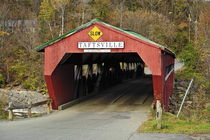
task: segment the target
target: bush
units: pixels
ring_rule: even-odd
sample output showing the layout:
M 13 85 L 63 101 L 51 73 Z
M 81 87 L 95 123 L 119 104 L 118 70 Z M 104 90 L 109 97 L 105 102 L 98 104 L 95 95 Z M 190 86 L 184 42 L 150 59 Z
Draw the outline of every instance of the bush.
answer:
M 36 90 L 40 83 L 39 84 L 40 81 L 37 77 L 33 78 L 34 77 L 30 77 L 28 78 L 22 83 L 22 87 L 26 89 L 35 90 Z
M 195 46 L 191 45 L 193 44 L 188 44 L 188 45 L 184 47 L 182 51 L 179 55 L 179 56 L 183 61 L 187 67 L 195 72 L 196 72 L 197 69 L 197 65 L 200 61 L 200 57 L 201 55 L 199 49 Z
M 0 119 L 6 119 L 7 117 L 7 112 L 3 109 L 5 108 L 5 104 L 0 101 Z
M 47 93 L 47 90 L 45 82 L 44 83 L 43 79 L 40 79 L 40 77 L 28 77 L 27 79 L 22 82 L 22 88 L 30 90 L 35 90 L 43 93 Z
M 198 47 L 191 44 L 188 44 L 183 48 L 178 57 L 181 58 L 185 65 L 185 69 L 177 73 L 176 76 L 182 79 L 190 79 L 194 78 L 196 83 L 205 87 L 206 88 L 210 88 L 209 78 L 208 80 L 207 78 L 205 69 L 209 69 L 205 67 L 205 62 L 203 62 L 203 56 L 202 52 Z
M 6 119 L 8 114 L 7 115 L 7 111 L 4 110 L 4 109 L 8 103 L 8 101 L 7 103 L 8 99 L 7 96 L 3 94 L 0 98 L 0 119 Z
M 13 74 L 13 76 L 15 80 L 15 82 L 21 83 L 24 78 L 28 76 L 30 66 L 25 63 L 26 62 L 20 61 L 18 61 L 10 67 L 10 70 Z
M 0 88 L 5 86 L 5 82 L 4 79 L 3 74 L 0 73 Z

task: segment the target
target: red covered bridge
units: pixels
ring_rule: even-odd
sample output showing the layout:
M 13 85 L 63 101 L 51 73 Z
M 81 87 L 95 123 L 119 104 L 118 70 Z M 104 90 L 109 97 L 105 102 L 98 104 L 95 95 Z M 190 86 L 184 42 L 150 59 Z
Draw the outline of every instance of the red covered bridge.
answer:
M 45 53 L 44 62 L 44 74 L 49 94 L 53 101 L 53 109 L 58 109 L 58 106 L 80 97 L 87 95 L 87 92 L 81 91 L 78 87 L 79 79 L 85 79 L 83 83 L 89 85 L 88 92 L 96 90 L 100 83 L 104 84 L 103 81 L 107 76 L 103 77 L 102 75 L 106 72 L 115 73 L 111 81 L 120 81 L 127 70 L 132 71 L 129 73 L 135 73 L 136 71 L 140 71 L 140 75 L 142 70 L 146 65 L 152 72 L 152 77 L 154 97 L 154 101 L 160 100 L 163 108 L 167 111 L 169 103 L 169 96 L 173 93 L 174 70 L 174 63 L 175 55 L 168 49 L 132 31 L 112 26 L 97 19 L 93 19 L 93 20 L 71 31 L 36 48 L 36 51 Z M 91 80 L 84 76 L 84 73 L 88 73 L 92 78 Z M 86 65 L 86 70 L 84 71 L 84 65 Z M 96 83 L 91 85 L 88 83 L 95 83 Z

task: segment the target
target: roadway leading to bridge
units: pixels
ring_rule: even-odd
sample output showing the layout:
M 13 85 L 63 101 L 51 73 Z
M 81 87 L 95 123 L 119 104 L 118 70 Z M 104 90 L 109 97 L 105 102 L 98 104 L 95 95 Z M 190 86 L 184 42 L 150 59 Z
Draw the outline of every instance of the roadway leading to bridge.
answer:
M 26 139 L 35 140 L 104 140 L 128 140 L 126 139 L 156 140 L 163 139 L 163 140 L 179 138 L 180 140 L 189 139 L 188 137 L 180 135 L 175 137 L 167 135 L 164 135 L 162 138 L 159 134 L 158 137 L 154 134 L 141 134 L 135 133 L 141 123 L 147 120 L 150 106 L 153 100 L 151 95 L 152 91 L 151 81 L 148 79 L 139 79 L 141 80 L 128 81 L 105 90 L 101 94 L 79 104 L 65 110 L 61 111 L 57 111 L 49 115 L 41 117 L 29 119 L 20 120 L 12 121 L 14 122 L 2 121 L 0 123 L 0 140 L 28 140 Z

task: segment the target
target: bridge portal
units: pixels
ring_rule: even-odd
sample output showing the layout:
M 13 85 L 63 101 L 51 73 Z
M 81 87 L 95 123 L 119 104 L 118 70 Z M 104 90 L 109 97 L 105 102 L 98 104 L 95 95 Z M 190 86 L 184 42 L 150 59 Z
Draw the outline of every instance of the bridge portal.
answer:
M 165 47 L 154 42 L 132 31 L 110 25 L 98 19 L 93 19 L 93 20 L 81 26 L 36 48 L 36 51 L 40 52 L 44 52 L 44 74 L 49 94 L 53 101 L 53 109 L 58 109 L 58 106 L 73 100 L 87 95 L 93 93 L 101 88 L 103 88 L 120 82 L 125 79 L 142 76 L 144 67 L 146 66 L 151 70 L 153 87 L 154 100 L 155 104 L 158 99 L 161 103 L 163 108 L 167 111 L 169 103 L 169 96 L 173 93 L 174 71 L 174 64 L 175 54 Z

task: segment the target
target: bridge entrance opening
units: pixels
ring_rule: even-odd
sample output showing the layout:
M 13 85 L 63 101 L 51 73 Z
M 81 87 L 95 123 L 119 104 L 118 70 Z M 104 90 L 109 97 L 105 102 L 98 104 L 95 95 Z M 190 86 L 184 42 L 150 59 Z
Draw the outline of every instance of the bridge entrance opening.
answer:
M 152 91 L 152 80 L 151 75 L 146 75 L 144 71 L 145 67 L 145 63 L 142 60 L 137 53 L 72 53 L 68 53 L 64 55 L 56 69 L 64 70 L 64 67 L 68 67 L 69 71 L 63 71 L 62 75 L 67 75 L 62 79 L 57 82 L 62 82 L 62 93 L 67 93 L 62 97 L 64 98 L 60 97 L 62 100 L 67 97 L 71 100 L 82 98 L 86 96 L 101 94 L 107 94 L 106 97 L 102 97 L 103 99 L 97 100 L 109 104 L 125 104 L 129 105 L 134 104 L 143 104 L 147 98 L 151 95 Z M 55 75 L 61 74 L 59 70 L 54 72 L 54 76 Z M 67 73 L 71 73 L 71 77 L 68 78 Z M 68 79 L 73 77 L 73 81 Z M 57 84 L 58 90 L 60 84 Z M 59 77 L 63 77 L 61 75 Z

